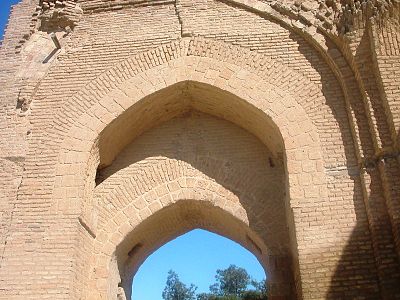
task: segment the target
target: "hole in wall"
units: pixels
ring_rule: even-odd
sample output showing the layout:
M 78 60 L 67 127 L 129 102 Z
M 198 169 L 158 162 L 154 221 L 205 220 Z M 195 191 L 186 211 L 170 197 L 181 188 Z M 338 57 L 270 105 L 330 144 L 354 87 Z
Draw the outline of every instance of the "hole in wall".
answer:
M 106 178 L 106 176 L 104 174 L 103 169 L 99 168 L 97 168 L 95 178 L 95 184 L 96 186 L 102 183 Z

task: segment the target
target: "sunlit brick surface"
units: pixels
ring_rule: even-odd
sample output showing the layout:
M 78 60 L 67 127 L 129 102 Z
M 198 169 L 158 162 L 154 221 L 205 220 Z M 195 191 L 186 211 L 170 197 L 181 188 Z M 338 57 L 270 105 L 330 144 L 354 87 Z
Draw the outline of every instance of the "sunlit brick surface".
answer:
M 157 248 L 177 236 L 195 228 L 203 228 L 231 238 L 250 250 L 259 260 L 269 276 L 270 299 L 400 299 L 400 103 L 399 98 L 400 54 L 399 3 L 395 1 L 154 0 L 150 1 L 122 0 L 24 0 L 13 8 L 0 53 L 0 210 L 0 299 L 130 299 L 132 278 L 140 264 Z M 49 34 L 54 32 L 62 47 L 58 51 Z

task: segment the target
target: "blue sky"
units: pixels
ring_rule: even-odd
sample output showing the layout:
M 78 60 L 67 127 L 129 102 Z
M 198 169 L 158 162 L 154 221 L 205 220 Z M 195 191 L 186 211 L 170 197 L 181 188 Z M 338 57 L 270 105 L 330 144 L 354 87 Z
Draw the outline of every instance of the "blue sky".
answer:
M 10 12 L 11 5 L 18 3 L 21 0 L 0 0 L 0 40 L 4 39 L 3 38 L 4 33 L 4 29 L 7 23 L 9 14 Z
M 198 288 L 197 292 L 208 292 L 211 284 L 215 282 L 214 278 L 217 269 L 224 269 L 233 264 L 245 268 L 254 279 L 260 280 L 265 278 L 265 273 L 255 256 L 238 244 L 228 239 L 207 231 L 196 229 L 166 244 L 150 256 L 140 268 L 133 281 L 133 289 L 132 300 L 162 300 L 161 294 L 165 286 L 168 270 L 173 269 L 179 276 L 181 281 L 187 284 L 194 283 Z
M 132 300 L 161 300 L 162 289 L 164 289 L 168 271 L 172 269 L 177 272 L 180 278 L 184 283 L 188 284 L 192 283 L 198 286 L 198 292 L 208 292 L 210 284 L 214 283 L 214 277 L 217 269 L 223 269 L 232 264 L 245 268 L 254 279 L 260 280 L 265 278 L 265 273 L 258 261 L 252 254 L 238 244 L 230 240 L 209 232 L 202 230 L 194 230 L 166 244 L 150 256 L 140 268 L 134 279 Z M 3 39 L 4 30 L 9 16 L 11 5 L 18 3 L 20 0 L 0 0 L 0 40 Z

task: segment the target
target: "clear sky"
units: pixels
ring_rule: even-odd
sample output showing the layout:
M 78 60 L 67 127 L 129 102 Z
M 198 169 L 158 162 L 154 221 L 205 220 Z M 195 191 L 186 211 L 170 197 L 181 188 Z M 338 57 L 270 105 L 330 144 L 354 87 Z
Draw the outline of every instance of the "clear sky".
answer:
M 0 0 L 0 40 L 3 40 L 4 30 L 8 20 L 8 18 L 10 11 L 11 5 L 18 3 L 21 0 Z
M 168 271 L 172 268 L 179 276 L 181 281 L 188 285 L 192 283 L 198 287 L 197 292 L 208 292 L 211 284 L 215 282 L 214 278 L 217 269 L 226 269 L 230 264 L 234 264 L 247 270 L 251 277 L 257 280 L 261 280 L 265 278 L 265 273 L 255 256 L 238 244 L 228 239 L 207 231 L 196 229 L 166 244 L 151 255 L 140 268 L 133 281 L 133 289 L 132 300 L 162 300 L 161 294 L 165 286 Z
M 245 268 L 254 279 L 260 280 L 265 278 L 265 273 L 258 261 L 252 254 L 238 244 L 230 240 L 209 232 L 202 230 L 194 230 L 166 244 L 150 256 L 140 268 L 133 281 L 133 300 L 161 300 L 162 289 L 164 289 L 168 271 L 171 269 L 175 271 L 183 282 L 187 284 L 195 284 L 198 288 L 197 292 L 208 292 L 210 284 L 214 283 L 214 277 L 217 269 L 223 269 L 232 264 Z M 0 0 L 0 40 L 3 39 L 4 30 L 9 16 L 11 5 L 18 3 L 20 0 Z

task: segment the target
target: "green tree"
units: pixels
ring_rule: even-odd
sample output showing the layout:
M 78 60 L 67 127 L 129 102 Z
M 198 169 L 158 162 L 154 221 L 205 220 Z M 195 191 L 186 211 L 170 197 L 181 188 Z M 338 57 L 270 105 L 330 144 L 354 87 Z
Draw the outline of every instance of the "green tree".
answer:
M 212 294 L 203 293 L 201 293 L 197 295 L 197 300 L 209 300 L 211 295 Z
M 267 295 L 267 283 L 266 279 L 259 281 L 253 280 L 251 281 L 251 285 L 254 287 L 257 292 L 259 292 L 264 295 Z
M 251 291 L 246 291 L 243 293 L 242 300 L 263 300 L 268 298 L 264 298 L 264 297 L 260 292 L 253 290 L 249 290 Z
M 234 300 L 239 299 L 246 290 L 250 282 L 250 277 L 246 270 L 242 268 L 238 267 L 234 265 L 230 265 L 228 268 L 223 270 L 219 269 L 217 270 L 217 274 L 215 277 L 217 282 L 213 285 L 209 287 L 212 294 L 220 296 L 225 296 L 227 300 L 230 299 Z
M 197 295 L 197 300 L 219 300 L 222 299 L 218 296 L 211 293 L 202 293 Z
M 192 284 L 188 287 L 183 283 L 180 281 L 178 276 L 174 271 L 170 270 L 168 273 L 167 282 L 166 280 L 166 285 L 162 294 L 162 298 L 165 300 L 195 300 L 195 294 L 197 287 Z
M 242 300 L 236 296 L 232 295 L 225 296 L 221 296 L 215 295 L 211 293 L 203 293 L 197 295 L 197 300 Z
M 267 300 L 268 298 L 267 293 L 267 289 L 266 280 L 257 281 L 252 279 L 251 284 L 254 288 L 254 290 L 248 290 L 244 292 L 242 296 L 242 300 Z

